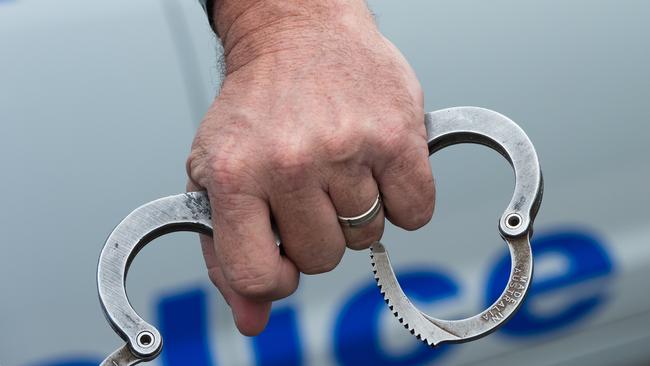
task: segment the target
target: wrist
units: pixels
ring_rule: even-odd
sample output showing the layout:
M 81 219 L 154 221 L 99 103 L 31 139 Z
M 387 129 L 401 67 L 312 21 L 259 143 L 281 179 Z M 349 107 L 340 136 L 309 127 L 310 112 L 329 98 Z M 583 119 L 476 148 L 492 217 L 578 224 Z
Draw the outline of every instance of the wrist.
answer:
M 327 46 L 327 42 L 333 42 L 365 33 L 369 29 L 377 33 L 373 18 L 364 0 L 215 0 L 213 14 L 214 28 L 223 43 L 227 72 L 231 72 L 248 63 L 262 56 L 288 50 L 305 50 Z

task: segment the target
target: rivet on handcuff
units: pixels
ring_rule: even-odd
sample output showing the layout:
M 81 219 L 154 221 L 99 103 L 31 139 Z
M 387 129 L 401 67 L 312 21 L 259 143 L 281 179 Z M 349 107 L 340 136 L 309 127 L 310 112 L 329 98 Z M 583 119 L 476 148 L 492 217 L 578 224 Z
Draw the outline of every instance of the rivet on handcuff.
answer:
M 427 113 L 425 119 L 430 155 L 447 146 L 463 143 L 475 143 L 485 145 L 502 154 L 512 165 L 515 175 L 515 187 L 513 197 L 499 221 L 499 232 L 508 245 L 511 256 L 511 273 L 506 287 L 499 298 L 488 309 L 472 317 L 454 321 L 436 319 L 418 310 L 410 301 L 398 283 L 385 248 L 379 241 L 371 246 L 372 265 L 378 285 L 389 307 L 401 323 L 419 339 L 432 346 L 445 342 L 467 342 L 484 336 L 495 330 L 512 316 L 523 302 L 531 282 L 533 265 L 530 243 L 533 222 L 541 202 L 543 191 L 542 173 L 534 147 L 522 129 L 507 117 L 490 110 L 474 107 L 458 107 Z M 120 366 L 133 365 L 156 358 L 162 350 L 162 338 L 160 332 L 137 314 L 128 301 L 125 286 L 126 277 L 130 264 L 141 248 L 157 237 L 176 231 L 192 231 L 212 235 L 212 225 L 210 204 L 206 192 L 193 192 L 158 199 L 136 209 L 115 228 L 106 241 L 99 259 L 97 277 L 100 302 L 108 322 L 126 344 L 111 354 L 100 366 Z

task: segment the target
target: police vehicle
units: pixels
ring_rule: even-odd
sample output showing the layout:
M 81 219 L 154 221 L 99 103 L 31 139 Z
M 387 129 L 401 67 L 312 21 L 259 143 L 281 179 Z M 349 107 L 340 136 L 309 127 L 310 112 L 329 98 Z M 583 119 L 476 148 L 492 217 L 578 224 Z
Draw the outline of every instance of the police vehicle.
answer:
M 650 2 L 642 1 L 435 1 L 369 1 L 382 31 L 401 49 L 418 74 L 426 94 L 426 111 L 467 104 L 498 110 L 520 124 L 535 144 L 545 176 L 546 188 L 532 243 L 535 259 L 535 278 L 528 298 L 514 318 L 494 334 L 474 342 L 431 349 L 416 340 L 393 319 L 375 286 L 367 252 L 348 252 L 340 266 L 329 274 L 302 277 L 299 292 L 275 304 L 267 331 L 252 339 L 238 335 L 228 308 L 208 280 L 195 234 L 179 233 L 160 238 L 146 247 L 133 263 L 127 285 L 135 310 L 162 330 L 166 346 L 154 365 L 175 366 L 259 365 L 650 365 L 650 154 L 647 104 L 650 97 Z M 221 77 L 218 46 L 199 5 L 191 0 L 88 1 L 0 0 L 0 256 L 0 366 L 96 366 L 121 341 L 106 324 L 97 300 L 95 274 L 99 251 L 112 227 L 138 205 L 185 189 L 184 163 L 196 127 L 216 93 Z M 384 238 L 402 286 L 420 308 L 439 317 L 460 318 L 477 313 L 491 303 L 504 286 L 510 268 L 507 248 L 497 233 L 497 219 L 510 198 L 513 180 L 509 165 L 499 155 L 484 147 L 462 145 L 446 149 L 430 158 L 437 185 L 437 209 L 431 224 L 413 233 L 388 226 Z

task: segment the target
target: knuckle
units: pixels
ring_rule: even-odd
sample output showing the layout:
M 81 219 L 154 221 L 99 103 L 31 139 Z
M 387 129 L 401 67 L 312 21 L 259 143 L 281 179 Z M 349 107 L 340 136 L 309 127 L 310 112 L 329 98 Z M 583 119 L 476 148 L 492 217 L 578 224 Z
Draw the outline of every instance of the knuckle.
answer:
M 244 183 L 246 178 L 250 171 L 248 164 L 242 159 L 235 158 L 231 156 L 223 156 L 219 154 L 215 154 L 210 158 L 209 169 L 210 173 L 209 176 L 212 183 L 218 187 L 220 191 L 225 190 L 227 191 L 239 187 Z
M 337 267 L 341 260 L 343 256 L 343 252 L 345 247 L 343 247 L 343 250 L 333 253 L 325 258 L 321 258 L 317 260 L 310 260 L 309 263 L 299 266 L 300 271 L 305 274 L 310 275 L 320 274 L 329 272 L 333 270 Z
M 186 173 L 189 179 L 195 182 L 200 183 L 201 178 L 206 175 L 205 168 L 205 150 L 202 149 L 194 145 L 186 161 Z
M 186 165 L 188 174 L 192 180 L 207 188 L 215 188 L 215 191 L 227 192 L 239 187 L 244 183 L 253 183 L 249 180 L 254 172 L 254 166 L 257 160 L 250 158 L 252 152 L 249 144 L 235 134 L 228 132 L 217 133 L 213 125 L 211 129 L 202 123 L 194 139 Z
M 367 249 L 375 242 L 380 240 L 384 232 L 384 224 L 383 220 L 378 220 L 367 227 L 355 229 L 353 228 L 346 230 L 346 237 L 348 240 L 347 247 L 353 250 L 362 250 Z
M 292 151 L 286 152 L 286 151 L 276 155 L 272 160 L 273 169 L 278 172 L 286 176 L 293 177 L 301 176 L 305 171 L 309 170 L 313 162 L 312 158 L 308 154 L 298 151 Z
M 379 241 L 382 236 L 382 231 L 374 231 L 362 237 L 355 238 L 346 245 L 353 250 L 364 250 L 368 248 L 375 242 Z
M 345 129 L 334 134 L 328 139 L 321 143 L 321 148 L 324 154 L 331 163 L 339 163 L 346 162 L 355 159 L 367 135 L 372 133 L 361 128 L 357 130 Z
M 386 117 L 382 127 L 382 133 L 376 142 L 388 157 L 394 157 L 402 154 L 411 149 L 415 141 L 426 141 L 426 131 L 423 121 L 423 115 L 419 112 L 415 112 L 413 108 L 406 108 L 390 114 Z
M 427 224 L 430 220 L 432 216 L 420 211 L 410 215 L 408 215 L 400 220 L 400 225 L 403 229 L 411 231 L 416 230 L 422 227 Z
M 387 128 L 379 138 L 378 144 L 382 152 L 389 158 L 394 158 L 403 155 L 404 151 L 408 149 L 409 145 L 409 136 L 412 132 L 404 125 L 395 125 Z
M 415 138 L 413 133 L 405 133 L 400 140 L 387 149 L 388 153 L 387 160 L 388 164 L 384 172 L 390 180 L 394 178 L 401 182 L 400 176 L 407 176 L 414 177 L 417 181 L 414 183 L 422 184 L 426 181 L 426 184 L 431 184 L 431 174 L 429 166 L 428 153 L 428 148 L 426 143 L 423 139 Z
M 312 275 L 326 273 L 331 271 L 336 268 L 339 262 L 329 261 L 328 262 L 324 262 L 313 265 L 306 266 L 302 266 L 300 269 L 301 272 L 308 275 Z
M 386 200 L 387 208 L 391 221 L 397 225 L 407 230 L 415 230 L 425 225 L 430 221 L 434 211 L 435 205 L 435 187 L 432 176 L 427 165 L 422 164 L 418 166 L 394 166 L 391 172 L 386 178 L 386 183 L 385 188 L 394 195 L 399 195 L 399 199 Z
M 416 200 L 412 200 L 418 204 L 407 205 L 407 212 L 405 212 L 398 217 L 398 225 L 407 230 L 412 231 L 420 228 L 427 224 L 432 218 L 434 207 L 434 199 L 426 200 L 418 196 Z
M 231 287 L 234 291 L 242 296 L 249 298 L 262 298 L 267 296 L 275 290 L 277 286 L 277 278 L 273 271 L 255 270 L 248 269 L 246 270 L 240 270 L 230 271 L 228 274 L 228 281 Z
M 308 170 L 312 167 L 314 160 L 309 150 L 304 147 L 300 144 L 285 144 L 282 148 L 270 153 L 268 158 L 271 169 L 275 174 L 279 174 L 283 177 L 288 178 L 296 178 L 303 177 Z

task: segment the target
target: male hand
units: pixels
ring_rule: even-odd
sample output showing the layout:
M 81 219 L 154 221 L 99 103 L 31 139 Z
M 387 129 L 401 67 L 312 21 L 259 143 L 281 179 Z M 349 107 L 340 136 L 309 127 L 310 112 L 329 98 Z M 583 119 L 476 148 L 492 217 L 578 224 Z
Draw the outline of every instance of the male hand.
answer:
M 231 307 L 238 329 L 245 335 L 257 335 L 266 326 L 272 301 L 290 295 L 298 287 L 299 273 L 316 274 L 332 270 L 340 261 L 346 248 L 365 249 L 383 235 L 384 210 L 370 223 L 361 227 L 342 227 L 336 216 L 355 216 L 367 211 L 381 192 L 387 218 L 396 225 L 409 230 L 417 229 L 430 220 L 434 205 L 434 185 L 429 165 L 421 88 L 413 71 L 398 50 L 380 34 L 363 0 L 217 0 L 215 4 L 215 27 L 224 44 L 227 74 L 221 91 L 197 132 L 187 164 L 191 190 L 207 189 L 213 210 L 214 239 L 202 238 L 203 251 L 210 277 Z M 272 217 L 282 239 L 283 252 L 276 246 L 272 229 Z

